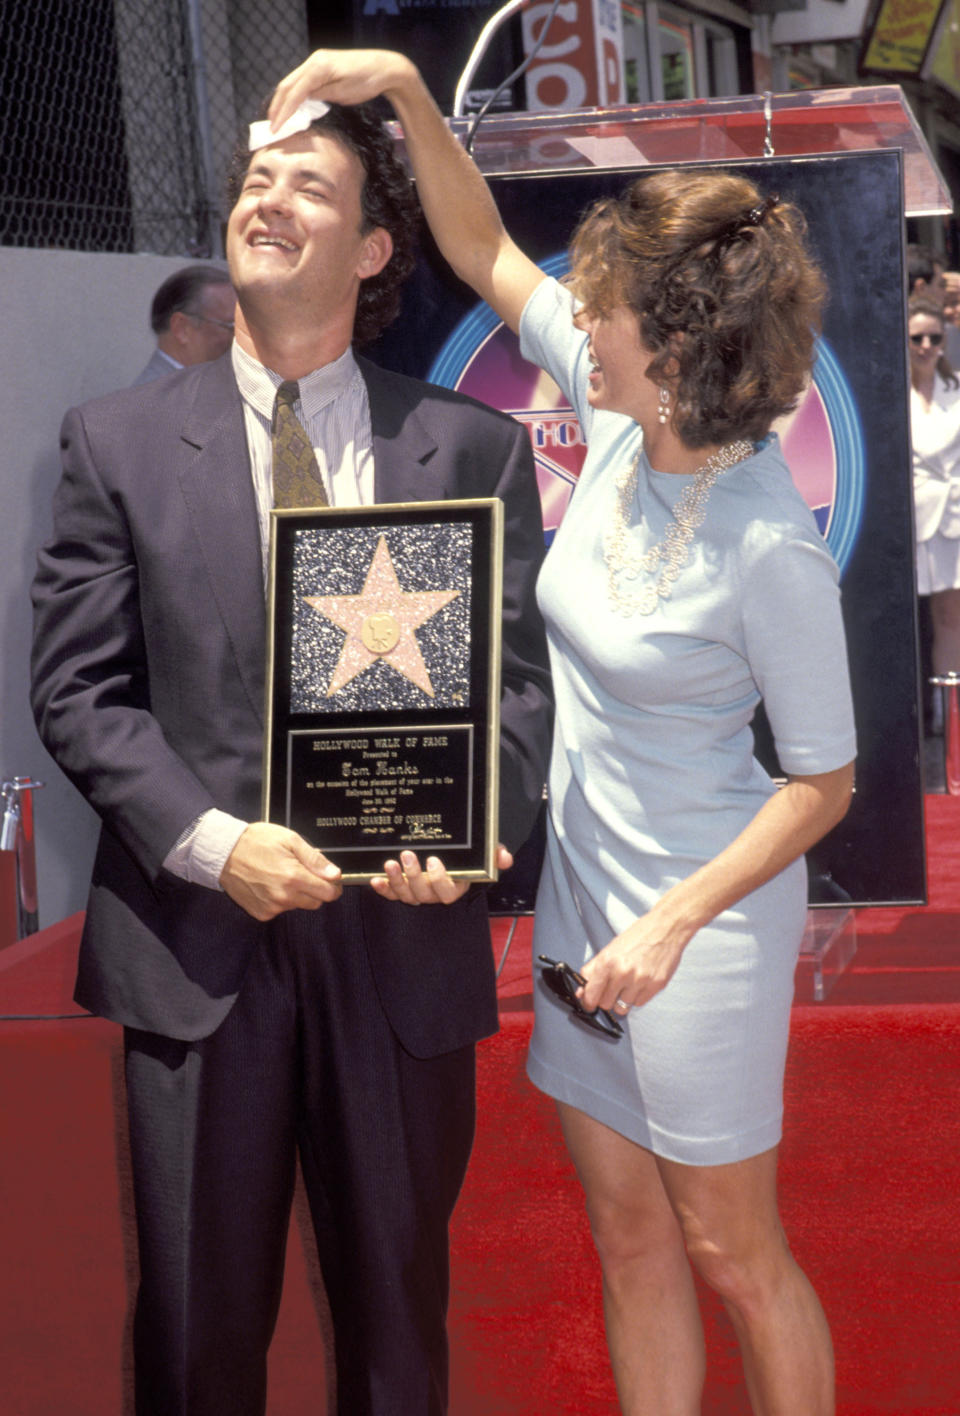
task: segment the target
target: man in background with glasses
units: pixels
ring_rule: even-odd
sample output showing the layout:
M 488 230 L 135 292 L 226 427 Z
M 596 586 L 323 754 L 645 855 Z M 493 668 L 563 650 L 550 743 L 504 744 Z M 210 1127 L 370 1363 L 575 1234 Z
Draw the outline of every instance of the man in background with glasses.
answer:
M 147 364 L 135 380 L 133 386 L 144 384 L 178 369 L 219 358 L 229 347 L 233 338 L 236 297 L 227 270 L 208 264 L 194 264 L 177 271 L 163 282 L 155 293 L 151 306 L 151 327 L 157 339 L 156 349 Z

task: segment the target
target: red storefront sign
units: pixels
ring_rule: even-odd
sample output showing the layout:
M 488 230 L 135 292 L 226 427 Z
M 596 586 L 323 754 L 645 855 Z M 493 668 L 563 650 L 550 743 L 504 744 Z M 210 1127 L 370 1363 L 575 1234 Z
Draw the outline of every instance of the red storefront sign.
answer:
M 545 41 L 526 74 L 527 107 L 532 110 L 568 111 L 580 108 L 621 104 L 624 100 L 622 27 L 619 0 L 562 0 L 552 21 Z M 522 20 L 524 53 L 529 53 L 541 33 L 550 9 L 549 0 L 523 11 Z

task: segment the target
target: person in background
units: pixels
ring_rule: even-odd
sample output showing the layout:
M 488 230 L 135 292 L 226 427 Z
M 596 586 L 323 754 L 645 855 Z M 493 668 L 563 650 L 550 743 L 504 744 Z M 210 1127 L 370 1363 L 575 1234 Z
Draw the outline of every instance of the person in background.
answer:
M 805 851 L 844 816 L 852 792 L 855 739 L 836 567 L 791 477 L 770 424 L 798 402 L 809 380 L 824 283 L 806 248 L 800 211 L 737 174 L 657 171 L 588 211 L 572 242 L 570 282 L 551 280 L 511 241 L 481 174 L 451 135 L 413 63 L 397 53 L 318 51 L 278 86 L 269 114 L 276 125 L 308 97 L 347 104 L 386 95 L 399 118 L 424 211 L 444 258 L 520 337 L 522 354 L 547 370 L 571 400 L 588 447 L 580 479 L 537 584 L 550 646 L 557 715 L 550 773 L 547 856 L 536 905 L 534 950 L 544 957 L 527 1071 L 556 1100 L 600 1255 L 609 1346 L 622 1410 L 630 1416 L 698 1416 L 706 1361 L 693 1268 L 722 1296 L 739 1341 L 753 1411 L 781 1416 L 828 1416 L 834 1409 L 832 1346 L 822 1307 L 790 1252 L 778 1216 L 776 1177 L 783 1079 L 795 964 L 807 914 Z M 751 718 L 762 696 L 787 782 L 778 791 L 754 757 Z
M 261 817 L 266 655 L 265 585 L 271 507 L 431 502 L 483 495 L 504 503 L 500 728 L 500 868 L 530 832 L 541 802 L 550 737 L 551 701 L 544 630 L 533 595 L 544 544 L 529 435 L 516 420 L 450 391 L 392 373 L 355 354 L 398 315 L 401 285 L 413 268 L 417 206 L 391 137 L 374 111 L 331 108 L 314 122 L 307 111 L 289 135 L 237 154 L 227 235 L 228 264 L 238 297 L 235 341 L 228 355 L 69 411 L 62 434 L 64 471 L 35 582 L 34 709 L 42 740 L 103 821 L 81 946 L 76 996 L 83 1006 L 122 1024 L 141 1278 L 133 1327 L 137 1416 L 263 1416 L 267 1399 L 267 1353 L 279 1305 L 297 1158 L 304 1178 L 333 1325 L 339 1416 L 439 1416 L 447 1409 L 448 1228 L 475 1132 L 475 1043 L 498 1028 L 495 976 L 484 888 L 446 874 L 441 855 L 402 851 L 370 885 L 345 887 L 320 819 L 313 840 Z M 317 787 L 317 812 L 342 799 Z M 322 1394 L 304 1392 L 303 1410 L 323 1405 Z M 389 689 L 396 666 L 377 663 Z
M 944 288 L 943 312 L 945 323 L 945 356 L 952 369 L 960 368 L 960 271 L 948 271 L 943 272 Z
M 947 297 L 947 282 L 942 261 L 931 247 L 918 243 L 909 243 L 906 250 L 906 277 L 908 298 L 921 297 L 937 306 L 942 306 Z M 920 645 L 921 691 L 925 732 L 938 734 L 942 727 L 942 699 L 930 683 L 931 676 L 935 671 L 933 665 L 933 650 L 934 630 L 929 596 L 921 595 L 918 602 L 918 625 Z
M 907 248 L 907 288 L 908 298 L 918 295 L 923 295 L 941 304 L 945 294 L 944 262 L 931 247 L 917 243 L 910 243 Z
M 150 322 L 157 341 L 155 350 L 147 364 L 134 381 L 132 386 L 138 386 L 178 369 L 218 358 L 229 348 L 233 338 L 236 297 L 227 270 L 208 264 L 193 264 L 176 272 L 165 280 L 156 291 L 151 304 Z
M 908 303 L 908 327 L 911 388 L 910 403 L 918 590 L 920 597 L 928 597 L 932 626 L 932 670 L 938 676 L 960 671 L 960 383 L 945 355 L 945 315 L 939 302 L 921 294 Z

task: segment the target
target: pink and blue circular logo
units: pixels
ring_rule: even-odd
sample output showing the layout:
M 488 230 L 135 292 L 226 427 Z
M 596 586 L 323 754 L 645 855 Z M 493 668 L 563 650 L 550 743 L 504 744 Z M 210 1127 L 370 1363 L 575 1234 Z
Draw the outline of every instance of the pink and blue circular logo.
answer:
M 535 456 L 545 536 L 549 543 L 561 521 L 586 455 L 578 419 L 552 379 L 520 356 L 519 341 L 486 304 L 480 304 L 464 317 L 448 338 L 428 374 L 429 381 L 460 391 L 513 415 L 527 427 Z M 865 492 L 865 457 L 863 435 L 855 398 L 842 368 L 826 339 L 819 339 L 812 381 L 799 407 L 777 431 L 796 486 L 809 505 L 842 573 L 855 546 L 862 518 Z M 567 270 L 565 253 L 541 263 L 544 273 L 561 277 Z

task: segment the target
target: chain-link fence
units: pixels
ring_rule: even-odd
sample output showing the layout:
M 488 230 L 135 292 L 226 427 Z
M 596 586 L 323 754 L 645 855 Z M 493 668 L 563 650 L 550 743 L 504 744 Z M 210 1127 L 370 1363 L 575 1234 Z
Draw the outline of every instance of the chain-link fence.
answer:
M 219 255 L 222 250 L 225 172 L 236 141 L 272 86 L 308 52 L 305 0 L 0 0 L 0 244 L 120 252 L 144 251 L 189 257 Z

